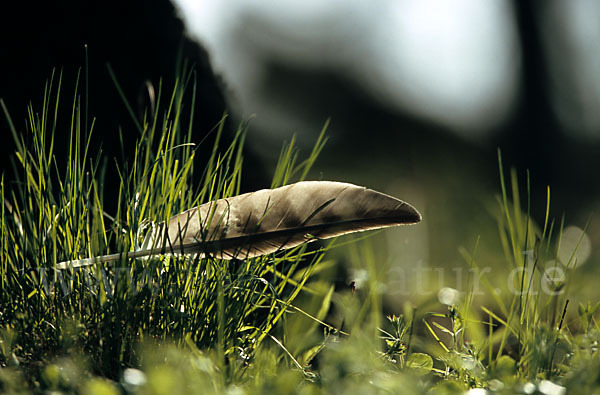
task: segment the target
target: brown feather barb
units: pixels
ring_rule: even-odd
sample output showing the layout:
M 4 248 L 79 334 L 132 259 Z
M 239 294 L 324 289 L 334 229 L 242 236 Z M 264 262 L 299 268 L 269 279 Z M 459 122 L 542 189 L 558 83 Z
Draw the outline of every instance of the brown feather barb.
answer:
M 168 226 L 163 222 L 150 232 L 143 245 L 151 246 L 137 251 L 58 263 L 57 268 L 61 269 L 117 260 L 123 256 L 130 258 L 167 254 L 194 254 L 224 259 L 245 259 L 295 247 L 306 242 L 334 237 L 355 232 L 416 223 L 421 220 L 421 216 L 416 209 L 409 204 L 391 196 L 351 184 L 326 181 L 304 181 L 271 190 L 261 190 L 207 203 L 183 212 L 169 219 Z

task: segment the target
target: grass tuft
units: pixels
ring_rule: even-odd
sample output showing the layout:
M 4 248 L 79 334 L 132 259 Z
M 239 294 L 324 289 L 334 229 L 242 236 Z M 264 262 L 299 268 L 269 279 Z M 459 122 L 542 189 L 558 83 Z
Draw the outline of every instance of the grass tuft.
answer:
M 373 248 L 356 240 L 336 244 L 364 269 L 366 281 L 360 290 L 336 288 L 328 274 L 336 270 L 337 261 L 326 254 L 333 242 L 312 250 L 305 245 L 287 251 L 245 260 L 226 260 L 172 256 L 120 260 L 117 264 L 102 264 L 62 271 L 56 270 L 57 262 L 136 250 L 150 228 L 177 213 L 206 202 L 239 194 L 244 167 L 242 151 L 248 125 L 241 123 L 228 147 L 221 146 L 226 117 L 213 129 L 215 144 L 201 169 L 197 152 L 202 142 L 194 142 L 192 125 L 196 79 L 194 72 L 184 72 L 169 90 L 160 83 L 147 111 L 137 117 L 119 87 L 115 72 L 108 70 L 139 133 L 132 158 L 108 165 L 101 152 L 91 152 L 95 119 L 88 118 L 87 70 L 84 83 L 77 79 L 68 114 L 61 114 L 62 76 L 54 73 L 45 87 L 41 108 L 29 107 L 25 131 L 17 130 L 0 99 L 15 143 L 14 177 L 0 177 L 0 286 L 0 392 L 133 393 L 223 393 L 460 393 L 477 388 L 500 393 L 591 393 L 600 390 L 599 326 L 596 319 L 600 302 L 571 303 L 578 289 L 572 284 L 583 232 L 572 252 L 562 243 L 565 219 L 551 220 L 549 186 L 542 226 L 537 225 L 531 215 L 530 174 L 526 172 L 524 197 L 517 170 L 511 169 L 507 178 L 499 151 L 500 193 L 492 209 L 507 275 L 492 277 L 480 252 L 481 236 L 470 249 L 460 248 L 470 273 L 467 290 L 444 290 L 453 296 L 415 306 L 406 300 L 402 314 L 384 315 L 385 279 Z M 304 160 L 293 139 L 282 148 L 271 184 L 272 188 L 306 179 L 326 143 L 326 124 L 310 153 Z M 104 190 L 104 179 L 114 171 L 118 176 L 118 190 Z M 58 143 L 69 146 L 67 158 L 55 157 Z M 69 118 L 67 133 L 59 133 L 59 116 Z M 186 92 L 191 92 L 191 107 L 185 104 Z M 59 135 L 68 135 L 68 141 L 57 141 Z

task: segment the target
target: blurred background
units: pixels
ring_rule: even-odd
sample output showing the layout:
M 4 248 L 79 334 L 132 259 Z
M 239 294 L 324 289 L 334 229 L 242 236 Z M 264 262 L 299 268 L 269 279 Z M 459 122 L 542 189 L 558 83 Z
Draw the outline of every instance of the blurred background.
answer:
M 497 149 L 501 150 L 506 171 L 513 166 L 519 176 L 522 195 L 526 195 L 526 170 L 530 170 L 532 218 L 538 223 L 544 220 L 547 186 L 551 187 L 551 215 L 573 227 L 575 236 L 591 217 L 586 239 L 590 246 L 577 271 L 583 276 L 597 273 L 600 222 L 590 214 L 599 206 L 600 186 L 596 176 L 600 163 L 600 3 L 593 0 L 561 0 L 484 2 L 473 0 L 276 1 L 142 0 L 134 1 L 74 2 L 26 4 L 10 1 L 2 4 L 0 93 L 18 130 L 24 129 L 28 101 L 39 107 L 52 67 L 63 70 L 63 89 L 71 95 L 78 68 L 85 64 L 87 46 L 91 114 L 97 117 L 95 141 L 109 157 L 123 155 L 117 144 L 120 129 L 127 144 L 132 144 L 137 134 L 105 68 L 109 62 L 130 101 L 141 108 L 147 103 L 147 84 L 172 86 L 179 56 L 194 64 L 199 75 L 195 133 L 199 142 L 227 111 L 231 114 L 228 130 L 231 134 L 239 121 L 252 117 L 247 141 L 245 190 L 267 187 L 281 144 L 296 134 L 300 148 L 307 154 L 326 121 L 330 118 L 329 141 L 310 178 L 352 182 L 386 192 L 414 204 L 424 216 L 423 224 L 384 232 L 371 240 L 392 305 L 399 295 L 409 296 L 416 283 L 412 267 L 445 268 L 443 281 L 434 270 L 429 276 L 431 289 L 465 286 L 451 269 L 466 267 L 459 248 L 473 249 L 478 237 L 480 265 L 503 271 L 506 265 L 498 235 L 496 198 L 500 190 Z M 346 256 L 352 268 L 342 281 L 360 277 L 360 257 Z M 8 170 L 13 144 L 3 144 L 2 167 Z M 0 131 L 10 142 L 7 124 L 3 114 Z M 585 291 L 594 294 L 593 284 Z

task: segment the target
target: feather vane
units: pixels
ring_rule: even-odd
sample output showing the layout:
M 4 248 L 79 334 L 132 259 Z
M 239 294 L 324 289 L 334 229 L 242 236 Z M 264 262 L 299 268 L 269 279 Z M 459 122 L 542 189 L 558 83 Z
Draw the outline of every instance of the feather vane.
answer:
M 166 223 L 161 223 L 150 231 L 144 243 L 146 247 L 137 251 L 58 263 L 57 268 L 61 269 L 117 260 L 124 255 L 129 258 L 166 254 L 196 254 L 201 257 L 208 256 L 223 259 L 245 259 L 295 247 L 306 242 L 334 237 L 355 232 L 416 223 L 421 220 L 421 215 L 413 206 L 394 197 L 373 190 L 347 183 L 324 181 L 304 181 L 271 190 L 266 189 L 209 202 L 176 215 Z

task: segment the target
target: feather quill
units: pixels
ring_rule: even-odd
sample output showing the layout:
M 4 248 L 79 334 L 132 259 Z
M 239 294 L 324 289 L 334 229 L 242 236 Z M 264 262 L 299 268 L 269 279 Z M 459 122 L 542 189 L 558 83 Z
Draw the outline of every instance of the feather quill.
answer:
M 304 181 L 271 190 L 266 189 L 209 202 L 183 212 L 156 226 L 150 230 L 141 250 L 58 263 L 57 268 L 62 269 L 118 260 L 123 257 L 135 258 L 167 254 L 194 254 L 224 259 L 245 259 L 295 247 L 306 242 L 334 237 L 355 232 L 416 223 L 422 219 L 420 213 L 409 204 L 391 196 L 373 190 L 347 183 L 324 181 Z

